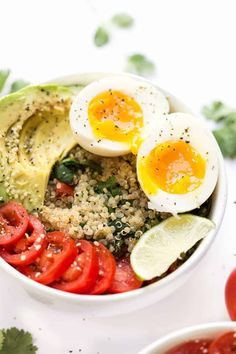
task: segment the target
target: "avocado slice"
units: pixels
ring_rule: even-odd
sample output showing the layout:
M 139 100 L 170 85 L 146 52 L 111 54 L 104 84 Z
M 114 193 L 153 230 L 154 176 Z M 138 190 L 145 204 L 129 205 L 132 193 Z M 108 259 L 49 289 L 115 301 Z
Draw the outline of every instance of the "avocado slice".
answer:
M 14 200 L 22 203 L 28 211 L 38 210 L 43 206 L 44 198 L 51 170 L 56 161 L 64 157 L 76 144 L 72 134 L 69 122 L 69 111 L 74 93 L 69 87 L 60 86 L 52 84 L 47 85 L 33 86 L 29 86 L 13 94 L 11 94 L 0 99 L 0 199 L 4 201 Z

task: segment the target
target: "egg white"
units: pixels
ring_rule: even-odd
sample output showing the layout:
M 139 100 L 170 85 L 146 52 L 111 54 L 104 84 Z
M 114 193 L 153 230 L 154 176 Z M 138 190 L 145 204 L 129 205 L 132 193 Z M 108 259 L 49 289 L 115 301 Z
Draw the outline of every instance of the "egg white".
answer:
M 192 210 L 199 207 L 201 205 L 208 199 L 213 192 L 217 182 L 219 170 L 218 155 L 218 146 L 213 136 L 199 120 L 190 114 L 184 113 L 174 113 L 164 116 L 159 119 L 155 129 L 149 134 L 139 148 L 137 159 L 137 175 L 142 189 L 149 199 L 149 208 L 154 209 L 160 212 L 169 212 L 174 215 Z M 189 142 L 192 147 L 206 160 L 206 173 L 201 185 L 194 190 L 185 194 L 174 194 L 166 192 L 160 189 L 157 190 L 156 195 L 150 195 L 144 188 L 140 172 L 139 160 L 146 156 L 158 145 L 165 142 L 179 140 L 180 137 Z
M 142 134 L 150 130 L 152 125 L 158 120 L 160 115 L 169 113 L 169 105 L 168 101 L 163 93 L 153 86 L 141 80 L 122 76 L 111 76 L 93 82 L 80 91 L 74 100 L 70 112 L 70 124 L 76 140 L 86 150 L 98 155 L 105 156 L 117 156 L 124 155 L 130 152 L 131 144 L 123 142 L 115 141 L 108 139 L 98 139 L 93 133 L 88 117 L 88 107 L 91 100 L 99 94 L 111 90 L 120 91 L 125 94 L 134 98 L 134 99 L 140 106 L 143 112 L 144 126 L 142 130 Z

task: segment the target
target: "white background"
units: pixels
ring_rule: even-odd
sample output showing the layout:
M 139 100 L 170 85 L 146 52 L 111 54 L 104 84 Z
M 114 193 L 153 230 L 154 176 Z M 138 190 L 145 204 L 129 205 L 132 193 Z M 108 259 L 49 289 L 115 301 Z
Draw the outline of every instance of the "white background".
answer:
M 198 113 L 202 105 L 214 99 L 219 98 L 236 106 L 235 88 L 236 84 L 236 45 L 235 40 L 236 26 L 235 13 L 235 0 L 177 0 L 118 0 L 69 0 L 65 1 L 53 0 L 28 1 L 24 0 L 0 0 L 0 67 L 8 67 L 12 69 L 12 78 L 21 77 L 33 82 L 45 81 L 57 76 L 86 71 L 123 70 L 126 56 L 135 52 L 141 52 L 149 56 L 157 65 L 156 82 L 177 96 Z M 56 312 L 29 299 L 22 290 L 3 274 L 0 275 L 0 327 L 16 326 L 31 330 L 39 348 L 39 354 L 65 354 L 72 350 L 74 354 L 134 354 L 145 345 L 162 335 L 181 327 L 208 321 L 224 320 L 228 319 L 224 304 L 224 286 L 227 275 L 235 264 L 236 242 L 236 230 L 235 226 L 236 206 L 236 160 L 226 161 L 229 186 L 229 196 L 225 219 L 216 241 L 189 281 L 180 289 L 161 302 L 141 311 L 125 316 L 103 319 L 92 319 L 81 317 L 79 313 Z M 93 33 L 98 25 L 108 20 L 112 14 L 125 10 L 135 17 L 135 27 L 131 30 L 118 30 L 113 32 L 112 41 L 108 46 L 98 49 L 94 47 L 92 40 Z

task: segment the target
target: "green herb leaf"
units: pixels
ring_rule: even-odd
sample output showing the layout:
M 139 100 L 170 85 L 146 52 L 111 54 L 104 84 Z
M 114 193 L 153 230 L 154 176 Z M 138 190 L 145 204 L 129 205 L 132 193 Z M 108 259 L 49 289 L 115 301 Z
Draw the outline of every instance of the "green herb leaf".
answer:
M 94 42 L 97 47 L 99 47 L 103 46 L 109 42 L 110 37 L 108 31 L 103 27 L 99 27 L 96 31 L 94 37 Z
M 219 101 L 214 101 L 211 105 L 203 107 L 202 112 L 205 117 L 219 123 L 219 128 L 214 130 L 213 133 L 219 145 L 224 156 L 232 158 L 236 156 L 236 110 L 230 107 Z
M 3 330 L 0 330 L 0 351 L 2 349 L 4 338 Z
M 6 70 L 1 70 L 0 73 L 0 91 L 1 93 L 4 87 L 8 77 L 9 77 L 10 73 L 10 70 L 8 69 L 4 69 Z
M 145 56 L 141 54 L 134 54 L 130 56 L 129 56 L 127 60 L 127 71 L 140 75 L 147 76 L 154 74 L 155 70 L 155 64 L 151 61 Z
M 62 160 L 59 163 L 64 165 L 74 171 L 78 170 L 80 167 L 80 163 L 78 162 L 79 161 L 72 158 L 66 158 Z
M 95 188 L 95 192 L 99 194 L 104 193 L 104 189 L 106 188 L 110 194 L 114 197 L 121 194 L 121 189 L 119 185 L 116 181 L 116 180 L 115 176 L 110 176 L 106 181 L 102 181 L 98 182 L 97 186 Z
M 53 173 L 55 178 L 59 180 L 61 182 L 68 184 L 72 184 L 74 179 L 74 172 L 64 164 L 59 162 L 59 163 L 56 164 L 54 168 L 54 173 Z
M 82 169 L 87 167 L 90 168 L 92 171 L 100 173 L 102 172 L 102 169 L 101 165 L 100 165 L 96 162 L 95 161 L 90 159 L 91 160 L 83 160 L 79 162 L 81 170 Z
M 87 167 L 91 169 L 92 171 L 100 173 L 102 172 L 102 167 L 98 163 L 93 160 L 90 159 L 86 160 L 81 160 L 79 161 L 71 158 L 68 158 L 64 159 L 60 162 L 63 164 L 74 171 L 80 170 L 84 171 Z
M 225 125 L 221 128 L 214 130 L 213 133 L 219 145 L 224 156 L 232 158 L 236 156 L 236 124 L 233 124 L 229 125 Z
M 12 93 L 18 91 L 23 88 L 29 85 L 30 83 L 26 81 L 22 80 L 18 80 L 14 81 L 11 85 L 10 93 Z
M 116 25 L 118 27 L 124 28 L 128 28 L 132 26 L 134 22 L 134 20 L 129 14 L 125 13 L 121 13 L 114 15 L 112 18 L 112 23 Z
M 23 331 L 25 330 L 20 330 L 14 327 L 6 330 L 3 330 L 4 338 L 3 344 L 1 350 L 0 349 L 0 354 L 34 354 L 36 353 L 38 348 L 37 347 L 33 345 L 32 335 L 28 332 Z
M 228 116 L 228 115 L 234 111 L 233 109 L 227 106 L 223 103 L 220 101 L 216 101 L 211 104 L 207 106 L 204 106 L 202 110 L 202 114 L 207 118 L 214 121 L 218 121 L 222 120 Z

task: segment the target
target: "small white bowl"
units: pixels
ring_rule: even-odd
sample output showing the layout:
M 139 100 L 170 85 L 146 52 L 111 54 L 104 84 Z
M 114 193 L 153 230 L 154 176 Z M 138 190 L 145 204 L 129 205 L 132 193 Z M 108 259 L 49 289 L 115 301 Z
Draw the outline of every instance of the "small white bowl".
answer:
M 31 280 L 16 270 L 0 258 L 0 270 L 6 272 L 18 282 L 30 296 L 39 301 L 57 308 L 57 309 L 77 311 L 81 314 L 85 314 L 95 316 L 111 316 L 119 314 L 131 312 L 150 305 L 163 299 L 182 285 L 192 273 L 194 269 L 208 250 L 214 239 L 218 231 L 221 224 L 225 209 L 227 194 L 225 172 L 223 158 L 219 148 L 216 146 L 219 158 L 219 179 L 213 197 L 212 207 L 210 217 L 217 227 L 204 239 L 191 257 L 178 269 L 166 277 L 155 283 L 140 289 L 120 294 L 95 296 L 72 294 L 57 290 L 40 284 Z M 57 78 L 49 82 L 58 83 L 63 85 L 76 84 L 86 84 L 105 76 L 114 75 L 114 73 L 87 73 Z M 179 111 L 191 113 L 190 109 L 174 96 L 163 90 L 168 97 L 172 111 Z M 120 74 L 125 75 L 138 78 L 136 76 L 127 74 Z
M 229 331 L 236 331 L 236 322 L 214 322 L 216 323 L 211 323 L 194 326 L 185 328 L 169 334 L 159 339 L 150 345 L 139 352 L 138 354 L 165 354 L 166 351 L 171 349 L 185 341 L 199 339 L 207 339 L 207 338 L 211 339 L 216 337 Z

